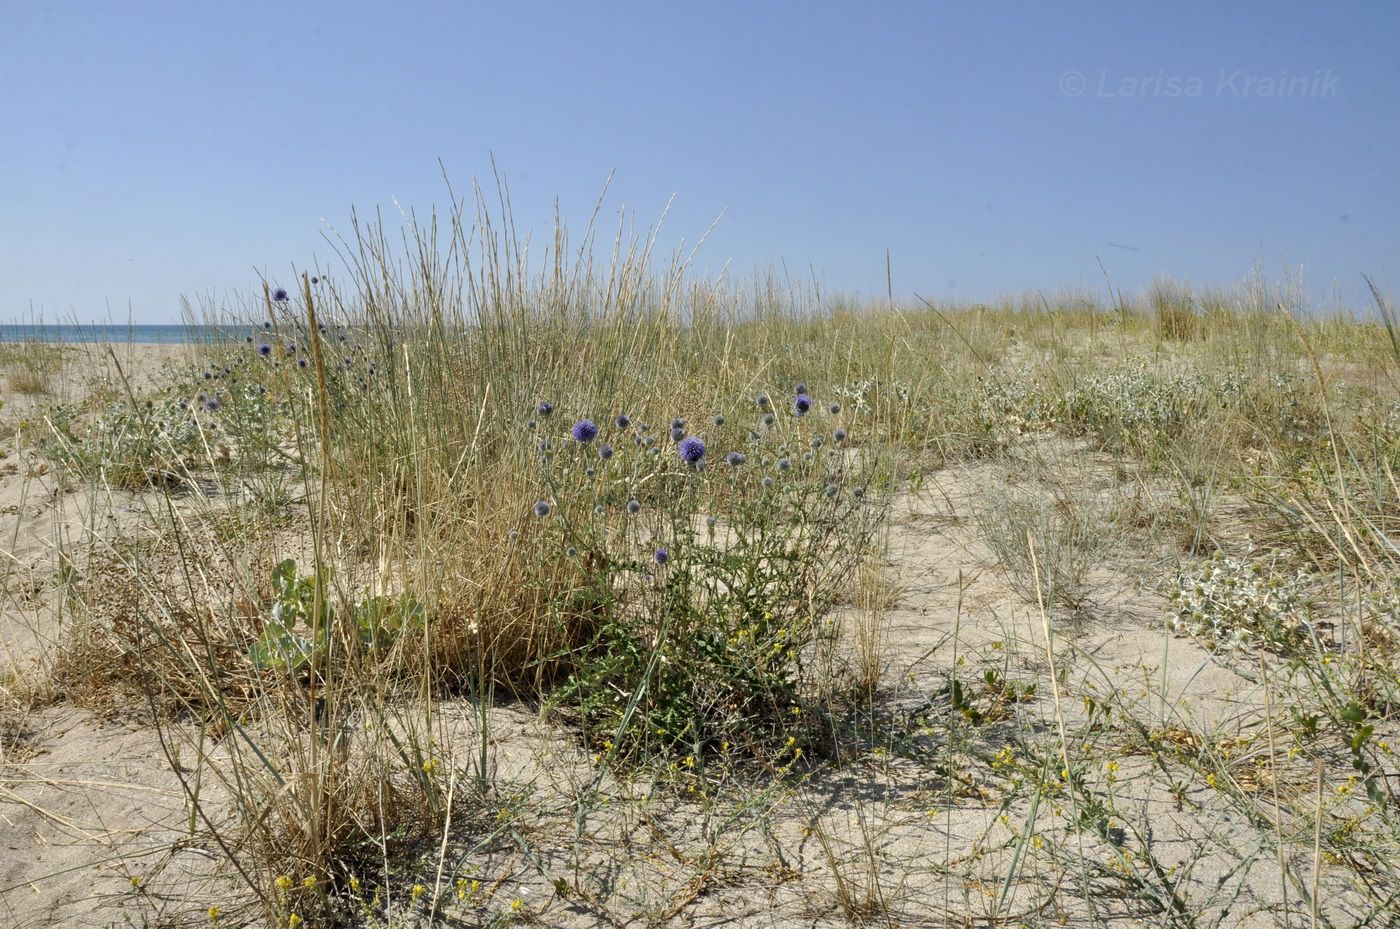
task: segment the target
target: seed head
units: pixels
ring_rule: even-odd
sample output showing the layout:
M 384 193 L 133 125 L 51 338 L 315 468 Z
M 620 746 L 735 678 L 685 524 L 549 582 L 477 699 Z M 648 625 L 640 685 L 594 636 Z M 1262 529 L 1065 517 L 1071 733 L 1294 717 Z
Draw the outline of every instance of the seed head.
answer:
M 744 464 L 746 460 L 746 456 L 737 451 L 731 451 L 725 456 L 725 460 L 731 467 L 736 468 Z

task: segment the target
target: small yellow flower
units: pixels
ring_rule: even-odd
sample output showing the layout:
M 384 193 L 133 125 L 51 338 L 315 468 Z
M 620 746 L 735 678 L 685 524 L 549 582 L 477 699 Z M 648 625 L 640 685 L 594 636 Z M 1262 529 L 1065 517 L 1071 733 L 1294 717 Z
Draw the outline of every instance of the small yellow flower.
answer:
M 314 876 L 307 876 L 302 882 L 302 886 L 307 889 L 315 889 L 317 882 Z
M 1107 779 L 1110 783 L 1116 780 L 1119 768 L 1119 764 L 1115 760 L 1110 760 L 1106 765 Z
M 348 884 L 349 888 L 354 892 L 358 892 L 360 889 L 360 882 L 356 876 L 352 875 L 349 879 Z
M 139 876 L 132 876 L 129 880 L 130 886 L 134 889 L 141 889 L 145 881 Z
M 221 909 L 217 906 L 210 906 L 206 912 L 211 923 L 217 923 L 221 913 Z
M 422 763 L 421 767 L 424 774 L 430 776 L 433 774 L 437 766 L 437 763 L 435 759 L 429 758 Z
M 293 913 L 289 915 L 287 924 L 289 929 L 297 929 L 303 922 L 302 918 L 297 913 Z
M 1218 788 L 1218 783 L 1214 773 L 1211 772 L 1206 775 L 1206 783 L 1212 788 Z
M 523 901 L 518 898 L 511 901 L 510 908 L 512 913 L 517 913 L 523 908 Z
M 416 902 L 421 899 L 426 892 L 426 886 L 418 882 L 418 884 L 413 885 L 411 892 L 413 901 Z
M 274 882 L 277 889 L 284 892 L 292 887 L 292 880 L 288 875 L 282 874 L 276 877 Z

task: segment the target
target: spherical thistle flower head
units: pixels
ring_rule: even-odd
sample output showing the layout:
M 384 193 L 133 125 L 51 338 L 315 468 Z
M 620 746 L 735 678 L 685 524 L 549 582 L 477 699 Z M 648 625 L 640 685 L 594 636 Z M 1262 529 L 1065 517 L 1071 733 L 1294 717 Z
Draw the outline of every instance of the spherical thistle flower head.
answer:
M 254 340 L 252 335 L 245 336 L 245 343 L 252 344 Z
M 598 428 L 591 420 L 583 419 L 575 423 L 571 430 L 571 434 L 574 439 L 581 443 L 587 443 L 593 441 L 596 437 L 598 433 Z
M 627 501 L 626 506 L 627 513 L 635 515 L 640 511 L 641 507 L 640 501 L 633 497 Z
M 827 497 L 835 497 L 839 490 L 838 484 L 830 483 L 825 487 L 825 493 Z
M 528 419 L 524 425 L 527 431 L 534 431 L 538 425 L 534 419 Z
M 673 441 L 680 442 L 685 436 L 685 431 L 683 427 L 679 427 L 673 426 L 670 430 L 670 436 Z
M 207 370 L 203 372 L 203 377 L 205 380 L 209 380 L 213 378 L 213 373 Z
M 687 420 L 682 417 L 674 417 L 670 424 L 672 429 L 682 429 L 687 425 Z
M 542 451 L 548 451 L 552 445 L 550 441 L 547 437 L 543 437 L 538 440 L 538 448 Z
M 828 412 L 832 415 L 838 415 L 841 411 L 841 406 L 839 402 L 832 402 L 827 406 Z
M 847 430 L 838 427 L 833 433 L 833 440 L 838 444 L 844 443 L 848 437 Z
M 270 330 L 272 327 L 272 323 L 269 321 L 267 321 L 262 324 L 263 330 Z
M 771 412 L 764 415 L 762 421 L 765 426 L 770 427 L 774 426 L 776 422 L 776 416 Z
M 811 409 L 812 401 L 809 395 L 804 392 L 797 394 L 793 402 L 793 410 L 799 416 L 804 415 Z
M 554 409 L 553 404 L 548 401 L 541 401 L 536 408 L 538 415 L 542 417 L 548 417 L 553 414 Z
M 731 451 L 725 456 L 725 460 L 732 468 L 737 468 L 744 464 L 746 460 L 746 456 L 737 451 Z
M 261 357 L 269 357 L 273 349 L 269 343 L 263 343 L 258 346 L 257 352 Z
M 663 566 L 669 563 L 670 559 L 669 552 L 663 547 L 657 549 L 652 557 L 655 563 Z
M 709 516 L 706 520 L 706 525 L 709 530 L 714 530 L 717 525 L 717 518 L 713 516 Z
M 705 455 L 706 449 L 705 443 L 699 437 L 691 436 L 680 441 L 677 451 L 682 461 L 691 466 L 697 465 Z
M 784 472 L 790 469 L 791 465 L 791 462 L 789 458 L 784 457 L 779 459 L 776 464 L 777 468 L 780 472 Z
M 765 476 L 762 480 L 762 486 L 766 489 L 771 489 L 774 485 L 774 479 L 770 476 Z
M 794 386 L 794 393 L 798 395 L 807 393 L 807 384 L 800 382 Z
M 625 414 L 619 414 L 615 421 L 616 428 L 623 430 L 628 429 L 631 423 L 630 417 Z
M 859 499 L 863 497 L 865 492 L 864 487 L 854 487 L 851 492 L 853 497 Z
M 307 359 L 304 357 L 299 357 L 297 363 L 300 368 L 306 368 L 308 365 Z
M 757 407 L 761 410 L 767 410 L 771 405 L 771 401 L 768 395 L 760 393 L 755 399 Z
M 717 414 L 712 417 L 713 424 L 717 427 L 721 427 L 725 425 L 726 419 L 722 414 Z
M 289 296 L 287 291 L 283 288 L 278 287 L 272 293 L 272 297 L 275 302 L 283 302 L 287 301 Z
M 205 402 L 205 407 L 207 410 L 214 411 L 219 409 L 221 405 L 221 402 L 218 397 L 210 397 Z
M 599 449 L 599 456 L 604 460 L 609 460 L 615 453 L 614 447 L 608 444 L 603 444 Z
M 534 505 L 533 510 L 536 516 L 542 518 L 548 516 L 551 511 L 550 505 L 547 501 L 541 500 Z

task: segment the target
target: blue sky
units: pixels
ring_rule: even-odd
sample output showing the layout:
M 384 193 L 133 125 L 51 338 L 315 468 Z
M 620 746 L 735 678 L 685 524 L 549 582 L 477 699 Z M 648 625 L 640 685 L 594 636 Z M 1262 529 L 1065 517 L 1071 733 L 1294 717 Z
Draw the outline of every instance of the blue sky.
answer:
M 446 202 L 438 158 L 460 190 L 497 162 L 511 183 L 517 224 L 547 239 L 556 196 L 566 220 L 581 225 L 609 173 L 616 172 L 605 215 L 626 207 L 647 225 L 675 194 L 662 242 L 695 241 L 722 212 L 725 217 L 696 258 L 698 271 L 738 274 L 780 263 L 833 289 L 883 294 L 888 247 L 898 293 L 962 299 L 1079 286 L 1104 292 L 1101 258 L 1116 286 L 1134 290 L 1164 272 L 1199 283 L 1234 283 L 1259 265 L 1272 276 L 1301 266 L 1311 291 L 1360 305 L 1362 271 L 1393 285 L 1400 274 L 1400 56 L 1400 4 L 1195 4 L 651 3 L 10 3 L 0 41 L 0 319 L 175 321 L 180 294 L 232 294 L 332 255 L 322 236 L 359 212 Z

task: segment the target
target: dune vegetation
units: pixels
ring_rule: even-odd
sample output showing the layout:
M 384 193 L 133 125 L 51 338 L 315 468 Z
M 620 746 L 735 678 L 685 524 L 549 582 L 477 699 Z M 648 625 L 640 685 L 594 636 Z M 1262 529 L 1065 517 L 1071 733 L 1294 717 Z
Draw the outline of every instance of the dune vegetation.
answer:
M 32 838 L 82 819 L 47 805 L 87 789 L 46 761 L 55 714 L 77 714 L 145 740 L 162 795 L 139 831 L 86 829 L 94 853 L 71 875 L 104 896 L 70 924 L 161 926 L 777 925 L 984 926 L 1400 926 L 1400 334 L 1385 295 L 1353 316 L 1313 314 L 1295 288 L 1254 277 L 1237 289 L 1203 291 L 1165 279 L 1144 295 L 1032 294 L 990 305 L 846 298 L 770 275 L 706 282 L 646 237 L 557 234 L 532 256 L 503 212 L 478 196 L 404 230 L 358 224 L 331 266 L 272 280 L 246 304 L 188 307 L 224 333 L 150 377 L 118 350 L 103 381 L 44 400 L 64 363 L 15 357 L 6 375 L 31 406 L 8 423 L 15 497 L 4 613 L 42 644 L 9 650 L 0 716 L 0 809 L 34 819 L 0 855 L 29 861 Z M 58 925 L 45 868 L 0 869 L 6 925 Z M 18 556 L 26 499 L 73 500 L 46 519 L 52 545 Z

